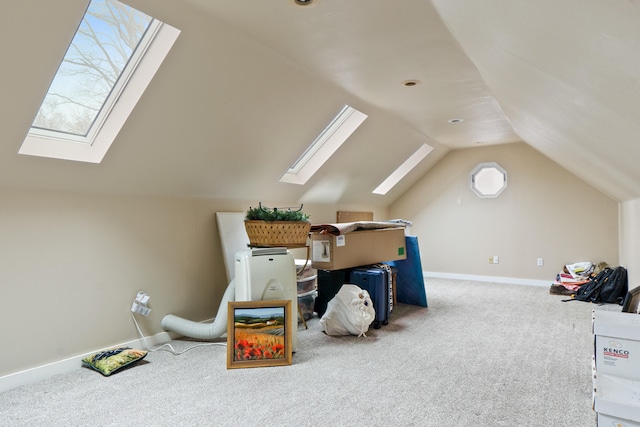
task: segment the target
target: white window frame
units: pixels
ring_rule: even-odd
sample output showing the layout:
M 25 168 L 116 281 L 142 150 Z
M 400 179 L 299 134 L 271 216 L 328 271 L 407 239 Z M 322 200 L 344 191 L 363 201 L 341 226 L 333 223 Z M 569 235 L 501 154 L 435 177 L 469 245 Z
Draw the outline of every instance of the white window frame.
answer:
M 155 35 L 145 52 L 141 52 L 137 66 L 127 81 L 123 82 L 120 94 L 111 105 L 101 124 L 92 136 L 90 143 L 84 142 L 67 134 L 55 132 L 30 131 L 19 150 L 19 154 L 93 163 L 101 163 L 105 155 L 170 50 L 180 33 L 177 29 L 160 21 Z
M 495 162 L 485 162 L 477 165 L 469 175 L 469 187 L 479 198 L 497 198 L 507 187 L 507 171 Z M 483 180 L 477 180 L 483 172 L 489 173 L 493 176 L 481 177 Z
M 282 176 L 279 181 L 285 183 L 304 185 L 344 143 L 368 116 L 352 107 L 345 105 L 326 127 L 286 172 Z
M 426 144 L 424 144 L 408 158 L 391 174 L 377 187 L 371 192 L 374 194 L 385 195 L 426 157 L 434 148 Z

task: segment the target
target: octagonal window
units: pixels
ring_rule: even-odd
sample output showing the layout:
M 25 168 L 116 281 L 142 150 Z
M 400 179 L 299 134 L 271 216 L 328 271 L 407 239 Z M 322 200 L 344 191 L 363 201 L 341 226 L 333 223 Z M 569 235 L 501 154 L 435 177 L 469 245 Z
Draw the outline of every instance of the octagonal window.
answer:
M 501 166 L 494 162 L 479 163 L 469 175 L 469 184 L 471 189 L 478 197 L 485 198 L 495 198 L 507 187 L 507 173 Z

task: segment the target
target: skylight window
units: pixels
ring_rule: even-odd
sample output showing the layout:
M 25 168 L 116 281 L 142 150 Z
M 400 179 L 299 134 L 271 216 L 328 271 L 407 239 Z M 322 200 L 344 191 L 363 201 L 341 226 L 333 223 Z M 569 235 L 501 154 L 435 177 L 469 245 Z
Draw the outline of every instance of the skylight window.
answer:
M 429 154 L 434 148 L 426 144 L 424 144 L 406 160 L 386 179 L 378 187 L 371 192 L 375 194 L 384 195 L 389 191 Z
M 345 105 L 336 116 L 280 179 L 280 182 L 290 183 L 304 185 L 315 173 L 338 149 L 352 134 L 368 116 L 361 112 L 347 105 Z
M 102 159 L 178 36 L 180 31 L 116 0 L 92 0 L 61 63 L 19 153 L 24 154 L 99 163 Z

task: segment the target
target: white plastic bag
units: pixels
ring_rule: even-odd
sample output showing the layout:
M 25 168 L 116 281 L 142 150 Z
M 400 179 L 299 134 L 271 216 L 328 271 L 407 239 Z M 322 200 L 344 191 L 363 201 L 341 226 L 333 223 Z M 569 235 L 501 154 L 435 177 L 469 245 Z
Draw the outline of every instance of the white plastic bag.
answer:
M 375 318 L 375 312 L 372 301 L 368 292 L 353 284 L 344 284 L 334 298 L 328 302 L 326 311 L 319 321 L 325 333 L 329 335 L 351 335 L 364 336 L 370 325 Z

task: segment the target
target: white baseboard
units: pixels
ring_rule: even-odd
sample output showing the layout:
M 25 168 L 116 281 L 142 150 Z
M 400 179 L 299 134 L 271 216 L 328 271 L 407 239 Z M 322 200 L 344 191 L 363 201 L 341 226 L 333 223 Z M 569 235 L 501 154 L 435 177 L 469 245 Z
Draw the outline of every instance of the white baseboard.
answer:
M 423 276 L 426 278 L 441 278 L 450 279 L 469 280 L 485 282 L 500 283 L 523 285 L 528 285 L 550 287 L 553 281 L 551 280 L 541 280 L 492 276 L 485 276 L 462 274 L 453 273 L 433 272 L 423 271 Z
M 0 393 L 14 388 L 46 379 L 55 375 L 66 373 L 82 367 L 81 359 L 105 349 L 97 349 L 97 350 L 40 366 L 0 377 Z M 162 332 L 152 336 L 145 337 L 147 345 L 153 347 L 167 342 L 178 337 L 178 335 L 172 332 Z M 145 342 L 141 339 L 131 341 L 109 347 L 118 347 L 145 348 Z

